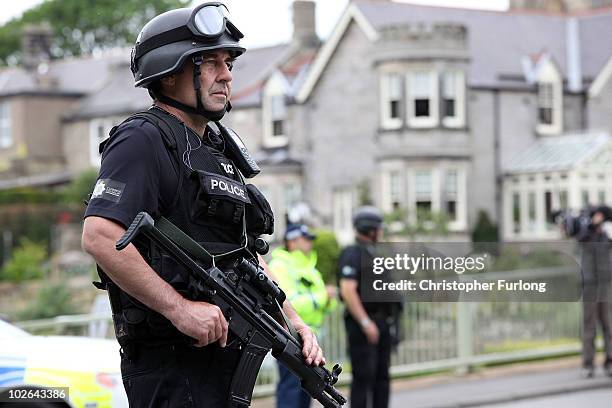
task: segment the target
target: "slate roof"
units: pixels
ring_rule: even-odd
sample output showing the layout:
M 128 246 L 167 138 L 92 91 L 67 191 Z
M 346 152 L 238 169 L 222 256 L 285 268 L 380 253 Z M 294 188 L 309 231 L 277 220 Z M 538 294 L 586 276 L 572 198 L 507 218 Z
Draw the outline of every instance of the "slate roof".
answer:
M 441 22 L 464 23 L 469 29 L 470 65 L 469 80 L 470 86 L 515 86 L 522 83 L 524 75 L 522 61 L 524 57 L 549 52 L 557 63 L 565 77 L 568 73 L 567 46 L 568 15 L 518 11 L 500 12 L 416 5 L 403 3 L 355 0 L 354 4 L 376 31 L 387 25 L 411 23 L 422 24 Z M 89 95 L 69 117 L 88 117 L 124 113 L 146 107 L 150 103 L 147 92 L 133 88 L 131 74 L 126 64 L 129 60 L 129 49 L 97 57 L 85 57 L 50 62 L 46 67 L 46 75 L 57 79 L 58 85 L 53 89 L 43 89 L 37 82 L 37 73 L 18 68 L 0 69 L 0 96 L 24 93 L 49 93 L 79 95 Z M 301 54 L 289 44 L 279 45 L 249 50 L 237 60 L 234 71 L 232 103 L 237 107 L 258 106 L 261 102 L 261 88 L 265 79 L 276 69 L 281 69 L 291 85 L 290 96 L 297 93 L 313 60 L 314 52 Z M 594 79 L 612 55 L 612 41 L 604 40 L 612 37 L 612 8 L 599 11 L 574 15 L 578 22 L 580 41 L 580 58 L 585 87 Z
M 124 54 L 120 52 L 114 52 L 95 57 L 91 56 L 52 61 L 39 67 L 39 71 L 29 71 L 22 68 L 8 68 L 0 70 L 0 96 L 28 93 L 82 94 L 87 94 L 97 89 L 107 80 L 112 67 L 125 58 Z M 40 72 L 57 80 L 57 86 L 52 89 L 43 89 L 36 80 Z M 129 59 L 129 50 L 127 54 Z
M 533 172 L 558 171 L 573 169 L 599 152 L 604 146 L 609 145 L 612 139 L 605 133 L 570 134 L 559 136 L 546 136 L 539 140 L 523 151 L 508 164 L 505 173 L 510 174 Z
M 235 105 L 243 104 L 248 101 L 247 97 L 260 87 L 261 83 L 275 66 L 279 65 L 282 61 L 289 49 L 288 43 L 274 46 L 252 49 L 248 49 L 246 53 L 237 59 L 232 72 L 233 76 L 232 84 L 233 92 L 233 96 L 232 100 Z M 244 97 L 245 101 L 241 101 Z
M 300 49 L 289 44 L 272 47 L 256 49 L 249 51 L 238 59 L 234 68 L 233 93 L 232 102 L 235 107 L 257 106 L 261 103 L 262 89 L 264 82 L 272 72 L 278 70 L 282 72 L 290 87 L 288 96 L 292 98 L 299 89 L 316 54 L 316 49 Z
M 134 87 L 134 81 L 129 66 L 129 62 L 122 62 L 114 66 L 106 79 L 106 83 L 101 86 L 96 92 L 92 92 L 79 103 L 78 107 L 66 115 L 63 119 L 74 120 L 88 118 L 120 115 L 145 109 L 151 105 L 151 99 L 146 89 Z
M 133 78 L 129 66 L 129 52 L 127 52 L 122 62 L 114 64 L 105 81 L 96 92 L 92 93 L 81 102 L 65 119 L 71 120 L 114 115 L 119 115 L 144 109 L 151 104 L 151 100 L 146 90 L 133 87 Z M 233 93 L 232 102 L 235 107 L 258 105 L 260 101 L 261 88 L 263 81 L 272 70 L 284 61 L 287 56 L 290 46 L 286 44 L 249 50 L 236 61 L 233 71 Z
M 524 57 L 546 51 L 551 53 L 565 77 L 567 77 L 567 23 L 569 18 L 576 18 L 579 26 L 582 72 L 584 79 L 593 80 L 612 55 L 612 41 L 603 41 L 612 37 L 612 9 L 607 9 L 569 16 L 561 14 L 552 14 L 517 11 L 504 12 L 417 5 L 404 3 L 358 0 L 353 2 L 374 29 L 378 30 L 385 26 L 409 23 L 441 23 L 445 22 L 462 23 L 468 27 L 469 44 L 471 60 L 469 80 L 472 86 L 495 86 L 503 84 L 499 76 L 524 76 L 520 60 Z

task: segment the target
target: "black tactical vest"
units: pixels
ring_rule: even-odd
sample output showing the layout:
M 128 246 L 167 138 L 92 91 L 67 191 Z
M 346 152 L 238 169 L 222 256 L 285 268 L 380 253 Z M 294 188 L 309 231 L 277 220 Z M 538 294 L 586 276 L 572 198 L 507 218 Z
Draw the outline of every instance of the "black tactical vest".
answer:
M 223 155 L 223 143 L 210 128 L 206 128 L 210 139 L 200 144 L 196 135 L 174 116 L 157 107 L 133 115 L 125 121 L 139 118 L 149 121 L 159 129 L 165 145 L 178 165 L 178 186 L 174 202 L 167 208 L 159 209 L 162 215 L 200 244 L 212 254 L 220 254 L 245 246 L 244 221 L 245 206 L 252 204 L 247 188 L 234 164 Z M 150 309 L 120 289 L 99 269 L 103 287 L 108 289 L 112 307 L 116 334 L 120 344 L 139 342 L 147 343 L 190 342 L 189 338 L 181 333 L 162 315 Z M 196 296 L 189 284 L 189 273 L 180 265 L 162 252 L 150 241 L 137 240 L 133 242 L 142 256 L 156 272 L 186 298 L 193 300 L 208 300 L 200 294 Z M 245 256 L 256 253 L 244 251 L 219 259 L 217 266 L 227 265 L 235 260 L 238 255 Z M 249 243 L 257 235 L 251 231 Z M 109 141 L 113 136 L 116 127 L 111 130 Z M 188 139 L 192 150 L 188 153 Z M 230 169 L 230 175 L 224 168 Z

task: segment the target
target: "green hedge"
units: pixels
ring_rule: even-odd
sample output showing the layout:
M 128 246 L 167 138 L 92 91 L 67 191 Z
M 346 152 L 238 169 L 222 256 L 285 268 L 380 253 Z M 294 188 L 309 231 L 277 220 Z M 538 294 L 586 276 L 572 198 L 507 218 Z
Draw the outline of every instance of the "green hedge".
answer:
M 17 188 L 0 191 L 0 257 L 0 266 L 7 262 L 12 248 L 6 246 L 12 242 L 12 247 L 25 238 L 31 241 L 41 243 L 51 253 L 50 247 L 52 227 L 57 224 L 81 221 L 85 208 L 83 202 L 92 191 L 97 177 L 97 171 L 92 169 L 84 172 L 76 178 L 68 185 L 54 188 Z M 10 237 L 10 241 L 5 241 L 5 237 Z
M 338 260 L 340 252 L 340 248 L 333 232 L 326 230 L 316 230 L 315 233 L 317 237 L 313 243 L 313 248 L 317 254 L 317 269 L 320 271 L 325 282 L 329 284 L 336 284 L 336 273 Z
M 14 249 L 10 259 L 0 270 L 0 279 L 15 282 L 20 282 L 26 280 L 43 278 L 46 274 L 43 264 L 47 259 L 47 246 L 43 244 L 37 243 L 24 238 L 21 241 L 18 247 Z
M 25 203 L 32 204 L 40 204 L 59 203 L 62 198 L 62 193 L 55 191 L 44 190 L 29 188 L 16 188 L 7 190 L 0 191 L 0 205 L 15 204 L 19 203 L 21 204 Z

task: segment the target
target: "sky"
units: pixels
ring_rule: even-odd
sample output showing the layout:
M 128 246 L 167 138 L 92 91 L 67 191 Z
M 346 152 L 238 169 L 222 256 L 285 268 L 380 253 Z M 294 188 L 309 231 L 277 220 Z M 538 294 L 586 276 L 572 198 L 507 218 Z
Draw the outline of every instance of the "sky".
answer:
M 257 47 L 271 45 L 286 42 L 291 38 L 292 31 L 291 20 L 291 6 L 292 0 L 225 0 L 231 13 L 233 21 L 245 35 L 243 42 L 246 47 Z M 314 0 L 317 4 L 316 9 L 317 32 L 322 39 L 327 38 L 348 2 L 348 0 Z M 508 5 L 508 0 L 411 0 L 407 1 L 401 0 L 409 3 L 486 9 L 493 10 L 505 10 Z M 42 0 L 3 1 L 0 17 L 0 24 L 20 15 L 26 10 L 42 2 Z M 195 0 L 193 4 L 201 4 L 203 0 Z

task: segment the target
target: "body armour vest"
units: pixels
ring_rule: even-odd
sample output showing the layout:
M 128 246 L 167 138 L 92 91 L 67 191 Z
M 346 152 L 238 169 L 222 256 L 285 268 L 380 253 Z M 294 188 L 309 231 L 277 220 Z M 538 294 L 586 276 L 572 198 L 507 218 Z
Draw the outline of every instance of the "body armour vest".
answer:
M 174 116 L 158 108 L 152 108 L 147 111 L 138 113 L 125 120 L 140 118 L 153 123 L 159 130 L 165 145 L 177 166 L 177 190 L 173 203 L 152 216 L 162 215 L 200 244 L 214 256 L 244 247 L 249 238 L 259 234 L 252 231 L 245 235 L 245 212 L 252 203 L 250 192 L 232 162 L 223 155 L 223 140 L 215 140 L 216 134 L 208 127 L 210 141 L 199 143 L 197 135 L 189 130 Z M 133 342 L 158 343 L 190 341 L 188 337 L 179 332 L 165 317 L 147 307 L 117 287 L 100 269 L 103 285 L 108 289 L 112 307 L 116 334 L 120 344 Z M 184 297 L 191 300 L 208 300 L 201 294 L 195 294 L 190 284 L 189 274 L 184 267 L 162 252 L 151 241 L 139 239 L 134 242 L 141 255 L 156 272 Z M 238 256 L 247 256 L 248 251 L 242 251 L 218 259 L 217 266 L 229 265 Z M 115 128 L 111 131 L 109 141 L 113 136 Z

